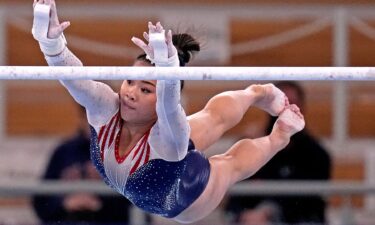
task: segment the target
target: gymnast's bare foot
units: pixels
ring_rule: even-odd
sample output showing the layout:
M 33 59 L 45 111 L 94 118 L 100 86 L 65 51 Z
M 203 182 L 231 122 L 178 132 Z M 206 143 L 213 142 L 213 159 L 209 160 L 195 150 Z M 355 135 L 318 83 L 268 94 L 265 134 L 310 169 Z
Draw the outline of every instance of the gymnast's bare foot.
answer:
M 274 129 L 277 129 L 286 134 L 289 136 L 291 136 L 300 131 L 304 128 L 305 124 L 304 117 L 300 111 L 300 109 L 294 104 L 285 107 L 284 111 L 280 114 L 274 125 Z
M 253 85 L 249 87 L 254 92 L 259 94 L 259 100 L 257 100 L 254 104 L 254 106 L 259 108 L 267 112 L 271 115 L 274 116 L 278 116 L 284 109 L 287 105 L 289 105 L 288 99 L 284 93 L 279 89 L 272 84 L 265 84 L 263 85 Z
M 301 113 L 299 108 L 293 104 L 285 107 L 285 108 L 281 113 L 275 123 L 271 132 L 270 137 L 272 143 L 275 149 L 280 150 L 286 147 L 290 140 L 290 137 L 304 128 L 305 124 L 304 117 Z

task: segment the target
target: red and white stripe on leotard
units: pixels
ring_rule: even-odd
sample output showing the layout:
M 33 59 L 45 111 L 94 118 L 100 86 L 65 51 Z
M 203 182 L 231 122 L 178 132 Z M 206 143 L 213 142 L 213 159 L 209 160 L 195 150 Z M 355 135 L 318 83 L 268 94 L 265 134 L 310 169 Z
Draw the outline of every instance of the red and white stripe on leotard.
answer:
M 132 157 L 131 163 L 130 174 L 134 172 L 141 166 L 149 161 L 150 157 L 150 147 L 147 140 L 149 136 L 150 130 L 144 134 L 138 142 L 137 148 L 134 147 L 123 156 L 120 156 L 119 151 L 119 144 L 121 133 L 122 124 L 123 122 L 121 118 L 120 113 L 118 113 L 112 117 L 109 123 L 101 127 L 99 131 L 98 138 L 98 142 L 100 147 L 100 151 L 102 162 L 104 159 L 104 149 L 109 148 L 114 148 L 115 156 L 117 163 L 122 163 L 128 156 L 132 151 L 135 151 Z

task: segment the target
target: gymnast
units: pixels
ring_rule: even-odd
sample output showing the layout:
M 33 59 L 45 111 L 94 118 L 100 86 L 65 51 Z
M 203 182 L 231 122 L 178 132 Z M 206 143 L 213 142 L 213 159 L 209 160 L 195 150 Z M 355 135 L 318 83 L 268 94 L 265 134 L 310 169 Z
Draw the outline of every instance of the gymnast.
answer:
M 192 223 L 206 216 L 216 208 L 229 188 L 234 184 L 252 175 L 289 142 L 291 136 L 302 129 L 305 125 L 303 116 L 296 105 L 290 105 L 284 93 L 271 84 L 253 85 L 241 90 L 223 92 L 211 98 L 202 110 L 187 117 L 180 103 L 181 80 L 124 80 L 119 93 L 114 92 L 110 87 L 103 83 L 91 80 L 60 80 L 77 102 L 86 108 L 87 118 L 92 130 L 91 147 L 92 160 L 107 184 L 130 200 L 136 206 L 147 212 L 159 215 L 183 223 Z M 200 50 L 199 43 L 187 34 L 172 35 L 171 31 L 165 32 L 160 23 L 148 23 L 148 32 L 143 34 L 148 44 L 138 38 L 132 38 L 133 42 L 145 52 L 135 60 L 134 66 L 183 66 L 189 62 L 193 53 Z M 58 21 L 55 0 L 34 0 L 34 20 L 32 32 L 50 66 L 82 66 L 80 60 L 67 48 L 63 32 L 71 23 Z M 238 123 L 251 105 L 279 117 L 271 133 L 267 136 L 255 139 L 244 139 L 237 142 L 223 154 L 213 156 L 207 159 L 202 152 L 219 139 L 223 133 Z

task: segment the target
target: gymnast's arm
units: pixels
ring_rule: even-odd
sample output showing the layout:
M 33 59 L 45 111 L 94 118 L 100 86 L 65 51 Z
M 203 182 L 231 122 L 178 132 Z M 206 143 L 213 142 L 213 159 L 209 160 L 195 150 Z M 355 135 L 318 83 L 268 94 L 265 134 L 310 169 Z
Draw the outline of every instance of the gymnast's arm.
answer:
M 44 54 L 48 64 L 51 66 L 82 66 L 81 62 L 66 46 L 66 42 L 63 31 L 71 24 L 67 21 L 60 23 L 58 19 L 56 5 L 54 0 L 51 0 L 50 3 L 44 2 L 39 0 L 39 1 L 34 2 L 34 17 L 32 33 L 34 37 L 39 43 L 41 49 Z M 87 112 L 89 123 L 97 126 L 105 124 L 109 118 L 111 118 L 118 109 L 118 95 L 107 85 L 103 83 L 90 80 L 61 80 L 60 82 L 65 86 L 76 101 L 80 104 L 85 107 Z
M 66 88 L 75 100 L 77 102 L 81 105 L 85 107 L 87 112 L 88 121 L 91 125 L 98 126 L 104 125 L 114 114 L 118 110 L 118 106 L 119 102 L 118 96 L 108 85 L 101 82 L 90 80 L 60 80 L 61 84 Z M 59 55 L 53 56 L 45 56 L 47 61 L 50 66 L 82 66 L 82 64 L 78 58 L 66 47 Z
M 184 158 L 187 152 L 190 134 L 190 127 L 187 120 L 185 112 L 180 103 L 180 92 L 181 90 L 180 81 L 176 80 L 158 80 L 156 86 L 156 96 L 157 94 L 156 111 L 158 118 L 150 133 L 149 142 L 150 146 L 159 157 L 168 161 L 178 161 Z M 144 37 L 150 42 L 148 46 L 141 40 L 137 38 L 133 38 L 132 41 L 138 46 L 144 50 L 153 63 L 157 66 L 179 66 L 179 60 L 176 49 L 172 41 L 172 34 L 170 30 L 165 37 L 164 30 L 159 22 L 155 26 L 149 23 L 149 33 Z
M 158 80 L 156 90 L 157 96 L 156 111 L 158 116 L 158 120 L 151 130 L 149 141 L 150 145 L 160 157 L 168 161 L 178 161 L 183 159 L 186 155 L 189 141 L 190 131 L 190 127 L 187 120 L 185 112 L 180 103 L 180 81 L 172 80 Z

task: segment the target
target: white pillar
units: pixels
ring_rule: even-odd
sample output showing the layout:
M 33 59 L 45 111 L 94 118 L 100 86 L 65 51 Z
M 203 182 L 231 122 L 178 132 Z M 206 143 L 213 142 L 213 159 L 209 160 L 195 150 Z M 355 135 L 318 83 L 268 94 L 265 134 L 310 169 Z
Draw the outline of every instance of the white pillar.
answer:
M 344 81 L 337 81 L 334 83 L 333 100 L 333 109 L 332 113 L 333 123 L 333 139 L 336 144 L 343 147 L 346 139 L 347 139 L 347 122 L 348 118 L 347 109 L 347 89 L 346 85 Z M 348 66 L 348 33 L 346 17 L 346 11 L 342 8 L 338 8 L 335 13 L 334 22 L 333 32 L 334 38 L 333 51 L 334 53 L 333 66 L 339 67 L 343 67 Z
M 0 6 L 0 65 L 2 66 L 6 64 L 6 53 L 7 49 L 6 40 L 6 15 L 5 11 L 4 6 Z M 4 80 L 0 80 L 0 140 L 3 140 L 5 136 L 6 118 L 5 119 L 6 103 L 5 82 Z
M 333 100 L 333 109 L 332 113 L 333 123 L 333 139 L 335 144 L 338 149 L 342 150 L 345 146 L 345 141 L 347 137 L 347 122 L 348 118 L 347 109 L 347 89 L 346 85 L 344 81 L 337 81 L 334 83 Z M 334 57 L 334 66 L 338 67 L 342 67 L 347 66 L 348 62 L 348 32 L 346 18 L 346 13 L 344 8 L 338 8 L 335 13 L 333 27 L 334 25 L 334 43 L 333 47 Z M 350 196 L 345 196 L 344 201 L 341 212 L 340 219 L 341 224 L 353 224 L 353 213 L 352 208 L 350 202 Z
M 370 148 L 365 151 L 364 150 L 365 166 L 365 177 L 367 184 L 374 185 L 375 185 L 375 148 Z M 365 202 L 365 209 L 370 212 L 375 210 L 375 196 L 373 195 L 368 194 L 366 197 Z

